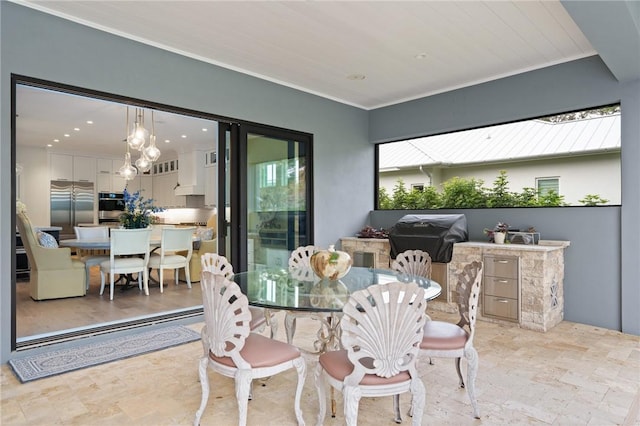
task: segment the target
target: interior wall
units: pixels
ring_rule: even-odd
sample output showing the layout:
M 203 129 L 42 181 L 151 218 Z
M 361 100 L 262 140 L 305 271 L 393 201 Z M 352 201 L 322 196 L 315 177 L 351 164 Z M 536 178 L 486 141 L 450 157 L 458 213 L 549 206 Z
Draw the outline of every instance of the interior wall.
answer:
M 576 320 L 588 317 L 587 323 L 640 335 L 640 312 L 637 308 L 640 297 L 640 285 L 637 279 L 640 274 L 640 245 L 637 230 L 640 213 L 640 170 L 637 166 L 640 160 L 640 82 L 619 83 L 599 57 L 595 56 L 478 85 L 371 111 L 370 118 L 370 138 L 372 143 L 406 139 L 542 116 L 621 102 L 621 176 L 622 198 L 620 212 L 610 211 L 605 223 L 614 224 L 619 220 L 620 226 L 611 227 L 598 221 L 583 221 L 583 228 L 574 232 L 585 234 L 580 236 L 578 246 L 572 245 L 571 252 L 579 252 L 581 261 L 566 269 L 565 288 L 574 299 L 565 298 L 565 303 L 570 304 L 565 313 L 567 319 Z M 591 250 L 604 244 L 603 234 L 613 232 L 614 245 L 610 253 L 603 253 L 604 259 L 593 255 Z M 593 267 L 592 259 L 597 259 L 597 268 Z M 586 286 L 595 291 L 581 291 Z M 582 305 L 584 314 L 577 312 Z M 604 285 L 605 291 L 596 291 Z M 557 215 L 565 213 L 561 208 Z M 594 271 L 587 275 L 584 270 Z
M 351 234 L 366 222 L 368 213 L 373 207 L 374 153 L 368 141 L 368 117 L 366 111 L 188 58 L 83 26 L 9 2 L 0 2 L 0 154 L 0 228 L 2 236 L 0 247 L 0 360 L 7 360 L 10 355 L 11 293 L 12 249 L 10 236 L 15 232 L 12 228 L 11 157 L 11 73 L 149 101 L 313 134 L 315 205 L 315 245 L 326 246 L 336 243 L 341 236 Z

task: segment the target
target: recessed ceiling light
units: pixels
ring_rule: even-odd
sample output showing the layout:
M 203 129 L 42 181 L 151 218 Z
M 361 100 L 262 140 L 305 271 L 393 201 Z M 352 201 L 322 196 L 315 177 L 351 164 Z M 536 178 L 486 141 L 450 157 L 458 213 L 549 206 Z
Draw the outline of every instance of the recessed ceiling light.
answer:
M 207 132 L 209 130 L 207 128 L 203 128 L 202 130 L 203 132 Z
M 53 139 L 53 142 L 57 142 L 55 143 L 59 142 L 59 139 Z
M 93 124 L 93 121 L 92 120 L 88 120 L 87 119 L 86 124 Z
M 64 134 L 64 137 L 68 137 L 66 138 L 70 137 L 70 134 Z
M 80 128 L 76 128 L 78 127 L 74 128 L 74 131 L 77 131 L 75 132 L 80 131 Z
M 187 138 L 187 135 L 183 135 L 185 134 L 181 135 L 181 138 Z
M 346 77 L 349 80 L 363 80 L 367 77 L 365 75 L 361 74 L 351 74 Z
M 427 58 L 429 56 L 425 53 L 421 53 L 416 55 L 415 54 L 415 59 L 422 60 Z
M 170 140 L 169 139 L 165 139 L 164 142 L 166 143 L 170 143 Z
M 52 144 L 47 144 L 47 147 L 52 147 Z

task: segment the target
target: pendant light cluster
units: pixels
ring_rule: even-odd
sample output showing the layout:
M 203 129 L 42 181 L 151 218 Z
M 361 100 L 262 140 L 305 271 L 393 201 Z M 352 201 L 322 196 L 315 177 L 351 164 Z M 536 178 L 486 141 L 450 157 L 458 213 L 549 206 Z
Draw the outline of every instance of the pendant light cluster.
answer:
M 141 108 L 135 108 L 135 121 L 132 129 L 129 128 L 129 108 L 127 105 L 126 116 L 126 132 L 127 136 L 125 141 L 127 142 L 124 165 L 119 169 L 120 175 L 127 180 L 133 180 L 139 172 L 143 173 L 150 170 L 153 162 L 158 160 L 161 154 L 160 150 L 156 147 L 156 139 L 154 123 L 153 110 L 151 112 L 151 134 L 144 126 L 144 110 Z M 135 168 L 131 163 L 131 155 L 130 150 L 136 150 L 140 152 L 140 156 L 135 162 Z M 147 140 L 150 142 L 146 145 Z

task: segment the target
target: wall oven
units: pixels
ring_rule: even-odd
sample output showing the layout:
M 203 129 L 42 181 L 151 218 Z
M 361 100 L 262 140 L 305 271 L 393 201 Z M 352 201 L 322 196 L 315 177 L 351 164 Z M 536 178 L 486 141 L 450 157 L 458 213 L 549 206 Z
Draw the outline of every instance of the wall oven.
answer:
M 125 210 L 124 194 L 117 192 L 99 192 L 98 201 L 98 222 L 101 223 L 118 222 L 120 214 Z

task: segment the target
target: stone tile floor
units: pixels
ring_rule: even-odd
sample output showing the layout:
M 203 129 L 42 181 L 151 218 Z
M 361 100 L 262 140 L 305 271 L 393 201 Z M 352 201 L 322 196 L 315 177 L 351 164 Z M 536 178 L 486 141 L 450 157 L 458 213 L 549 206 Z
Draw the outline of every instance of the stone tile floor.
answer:
M 640 337 L 566 321 L 544 333 L 484 322 L 478 323 L 475 345 L 479 353 L 480 365 L 476 386 L 482 419 L 474 420 L 465 390 L 459 389 L 453 360 L 434 358 L 435 366 L 422 361 L 419 368 L 427 390 L 427 401 L 422 425 L 519 425 L 523 424 L 576 425 L 640 425 Z M 202 396 L 196 367 L 202 351 L 199 341 L 189 344 L 25 384 L 19 382 L 7 364 L 1 367 L 1 425 L 190 425 Z M 249 404 L 248 425 L 293 425 L 295 421 L 292 407 L 296 374 L 291 371 L 267 379 L 264 386 L 254 385 L 254 398 Z M 201 425 L 237 425 L 237 410 L 232 381 L 210 371 L 211 394 Z M 360 400 L 359 425 L 393 425 L 391 397 Z M 307 354 L 307 378 L 304 389 L 302 408 L 307 425 L 315 424 L 317 399 L 313 378 L 316 357 Z M 295 342 L 310 350 L 318 323 L 310 319 L 299 319 Z M 338 414 L 336 418 L 326 417 L 324 425 L 344 425 L 341 396 L 338 392 Z M 433 319 L 456 320 L 453 315 L 429 311 Z M 401 399 L 403 413 L 408 412 L 410 396 L 404 394 Z M 284 339 L 283 315 L 279 314 L 278 338 Z M 189 326 L 200 330 L 202 323 Z M 411 424 L 406 414 L 403 424 Z

